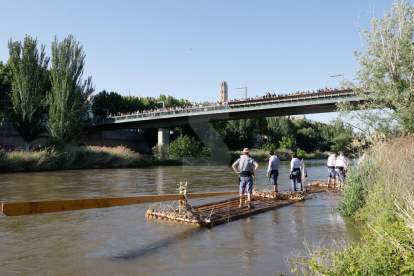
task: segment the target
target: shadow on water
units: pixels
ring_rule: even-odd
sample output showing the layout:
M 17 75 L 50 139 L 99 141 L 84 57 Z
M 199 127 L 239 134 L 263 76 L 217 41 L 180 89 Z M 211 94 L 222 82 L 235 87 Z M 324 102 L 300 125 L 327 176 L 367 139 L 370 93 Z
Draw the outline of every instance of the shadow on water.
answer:
M 145 246 L 142 248 L 137 248 L 120 254 L 116 256 L 112 257 L 107 260 L 112 261 L 128 261 L 137 259 L 143 257 L 156 251 L 159 249 L 162 249 L 175 244 L 178 242 L 183 241 L 191 237 L 193 237 L 202 232 L 209 229 L 199 227 L 195 227 L 195 228 L 184 231 L 176 235 L 167 237 L 155 242 Z

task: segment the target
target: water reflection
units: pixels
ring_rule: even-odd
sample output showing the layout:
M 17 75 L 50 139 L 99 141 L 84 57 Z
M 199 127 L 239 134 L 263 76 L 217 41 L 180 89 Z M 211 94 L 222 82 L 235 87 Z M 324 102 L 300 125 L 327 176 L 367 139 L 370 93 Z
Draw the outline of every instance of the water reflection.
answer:
M 182 242 L 196 235 L 201 231 L 205 231 L 205 228 L 191 228 L 172 236 L 169 236 L 156 241 L 143 247 L 127 251 L 109 259 L 109 260 L 114 261 L 127 261 L 138 258 L 143 257 L 156 251 L 165 248 L 174 244 Z M 181 251 L 177 253 L 185 253 Z

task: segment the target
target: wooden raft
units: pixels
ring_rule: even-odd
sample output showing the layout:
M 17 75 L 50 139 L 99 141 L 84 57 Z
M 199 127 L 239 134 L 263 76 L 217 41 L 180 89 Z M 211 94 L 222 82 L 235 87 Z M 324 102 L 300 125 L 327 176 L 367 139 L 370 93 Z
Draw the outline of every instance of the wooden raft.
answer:
M 319 186 L 306 186 L 306 191 L 302 193 L 298 192 L 292 193 L 289 191 L 282 191 L 277 193 L 276 198 L 278 199 L 271 198 L 271 192 L 253 192 L 253 199 L 252 203 L 255 208 L 249 209 L 245 206 L 239 208 L 239 197 L 237 197 L 225 200 L 194 206 L 187 205 L 189 213 L 182 215 L 184 213 L 178 210 L 184 208 L 186 207 L 179 207 L 174 210 L 174 206 L 169 206 L 161 210 L 160 205 L 157 207 L 152 206 L 147 212 L 145 216 L 151 218 L 174 221 L 174 222 L 187 223 L 204 227 L 210 227 L 218 225 L 254 215 L 285 206 L 301 201 L 312 198 L 314 194 L 328 191 L 328 187 Z

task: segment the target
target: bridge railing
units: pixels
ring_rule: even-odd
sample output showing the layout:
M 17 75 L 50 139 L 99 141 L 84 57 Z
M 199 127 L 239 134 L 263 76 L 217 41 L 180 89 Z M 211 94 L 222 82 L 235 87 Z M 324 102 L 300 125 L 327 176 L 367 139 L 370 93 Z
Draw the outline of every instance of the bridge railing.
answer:
M 273 103 L 286 102 L 306 100 L 312 99 L 329 98 L 334 97 L 349 96 L 356 95 L 352 90 L 342 90 L 340 91 L 321 92 L 299 95 L 287 96 L 275 97 L 271 97 L 262 99 L 242 101 L 233 102 L 229 102 L 229 107 L 240 107 L 265 104 Z
M 190 108 L 175 110 L 170 110 L 162 111 L 147 113 L 134 114 L 128 115 L 118 116 L 106 119 L 105 119 L 101 122 L 96 124 L 104 124 L 113 123 L 119 121 L 123 121 L 132 119 L 149 118 L 155 118 L 162 117 L 170 115 L 177 115 L 194 113 L 207 112 L 211 112 L 223 110 L 230 110 L 229 106 L 225 105 L 221 106 L 216 106 L 198 107 Z
M 147 113 L 133 114 L 113 117 L 111 118 L 105 119 L 101 122 L 96 124 L 108 124 L 117 122 L 121 122 L 126 120 L 146 118 L 156 118 L 168 116 L 197 113 L 218 111 L 229 110 L 233 108 L 248 107 L 258 105 L 262 105 L 276 103 L 299 101 L 314 99 L 329 98 L 336 97 L 351 96 L 356 94 L 351 90 L 344 90 L 340 91 L 323 92 L 308 94 L 289 96 L 267 98 L 254 100 L 231 102 L 227 105 L 217 106 L 195 107 L 176 110 L 169 110 Z

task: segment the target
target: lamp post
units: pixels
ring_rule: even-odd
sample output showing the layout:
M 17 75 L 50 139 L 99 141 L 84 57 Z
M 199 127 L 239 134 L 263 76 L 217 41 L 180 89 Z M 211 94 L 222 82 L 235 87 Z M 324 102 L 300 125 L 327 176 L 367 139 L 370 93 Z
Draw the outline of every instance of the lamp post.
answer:
M 332 75 L 329 77 L 335 77 L 342 76 L 342 83 L 344 80 L 344 74 L 335 74 L 337 75 Z
M 245 101 L 247 98 L 247 86 L 243 86 L 245 87 L 238 87 L 235 89 L 245 89 Z

